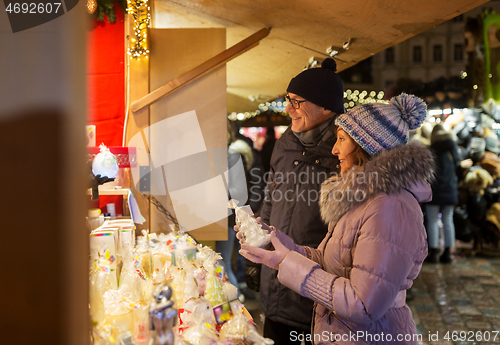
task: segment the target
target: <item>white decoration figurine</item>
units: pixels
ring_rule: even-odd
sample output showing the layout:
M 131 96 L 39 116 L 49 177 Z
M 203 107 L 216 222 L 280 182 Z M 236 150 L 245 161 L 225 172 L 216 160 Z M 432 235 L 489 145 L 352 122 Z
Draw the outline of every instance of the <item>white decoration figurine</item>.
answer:
M 119 168 L 116 156 L 110 152 L 110 151 L 104 144 L 100 144 L 100 151 L 94 158 L 92 165 L 93 173 L 95 176 L 100 175 L 100 177 L 106 176 L 110 179 L 115 178 L 118 172 Z
M 236 223 L 239 227 L 239 231 L 244 237 L 246 243 L 253 246 L 262 248 L 267 245 L 270 241 L 270 233 L 261 226 L 254 216 L 254 214 L 250 206 L 247 205 L 240 207 L 237 206 L 238 202 L 237 200 L 231 199 L 229 202 L 228 207 L 234 209 L 236 214 Z

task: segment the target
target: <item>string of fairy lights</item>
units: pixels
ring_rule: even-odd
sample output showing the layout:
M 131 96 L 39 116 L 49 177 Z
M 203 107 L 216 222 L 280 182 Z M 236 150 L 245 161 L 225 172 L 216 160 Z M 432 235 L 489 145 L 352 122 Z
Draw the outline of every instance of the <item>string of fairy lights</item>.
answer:
M 149 11 L 150 11 L 150 7 L 148 5 L 148 0 L 128 0 L 128 4 L 127 11 L 133 17 L 134 21 L 134 30 L 135 38 L 131 39 L 133 46 L 127 50 L 130 57 L 130 59 L 140 59 L 140 57 L 148 58 L 149 51 L 147 48 L 147 28 L 150 26 L 151 18 Z
M 384 91 L 371 91 L 369 92 L 365 90 L 362 91 L 349 89 L 344 92 L 344 106 L 346 110 L 348 110 L 360 104 L 375 103 L 388 103 L 384 98 Z M 284 110 L 289 102 L 283 101 L 274 101 L 270 102 L 260 103 L 257 110 L 250 112 L 238 113 L 234 112 L 228 115 L 228 119 L 232 121 L 243 121 L 249 119 L 266 112 L 270 111 L 282 116 L 286 116 L 289 114 Z
M 387 101 L 383 99 L 385 95 L 383 91 L 375 92 L 377 91 L 372 91 L 368 93 L 366 90 L 361 91 L 357 90 L 353 91 L 349 89 L 344 92 L 344 98 L 345 100 L 344 107 L 348 110 L 356 106 L 357 105 L 371 103 L 387 103 Z

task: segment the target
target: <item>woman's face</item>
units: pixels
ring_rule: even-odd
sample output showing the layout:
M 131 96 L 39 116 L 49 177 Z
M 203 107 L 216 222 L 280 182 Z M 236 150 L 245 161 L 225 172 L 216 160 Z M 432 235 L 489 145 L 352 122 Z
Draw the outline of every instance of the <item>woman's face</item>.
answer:
M 344 172 L 354 165 L 354 158 L 351 154 L 355 149 L 355 143 L 351 137 L 342 129 L 340 127 L 337 131 L 337 140 L 332 150 L 332 154 L 337 156 L 340 162 L 341 172 Z

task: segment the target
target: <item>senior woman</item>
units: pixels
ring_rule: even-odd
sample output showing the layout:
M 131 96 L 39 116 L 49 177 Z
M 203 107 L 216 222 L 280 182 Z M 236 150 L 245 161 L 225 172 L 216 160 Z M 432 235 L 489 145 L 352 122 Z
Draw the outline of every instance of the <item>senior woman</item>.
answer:
M 278 278 L 282 284 L 315 302 L 311 337 L 314 344 L 340 343 L 347 344 L 417 344 L 419 340 L 411 312 L 406 303 L 406 293 L 419 273 L 427 252 L 426 232 L 423 223 L 423 217 L 419 203 L 429 201 L 432 194 L 428 181 L 432 179 L 434 168 L 433 157 L 428 149 L 417 143 L 408 143 L 409 131 L 420 127 L 426 115 L 426 105 L 422 100 L 412 95 L 402 94 L 391 99 L 388 104 L 378 103 L 360 105 L 337 118 L 337 141 L 331 152 L 340 159 L 341 174 L 324 181 L 319 204 L 323 220 L 329 224 L 329 231 L 317 249 L 295 245 L 291 239 L 274 227 L 269 227 L 274 250 L 262 249 L 243 244 L 240 253 L 251 261 L 262 263 L 278 270 Z M 296 335 L 290 334 L 290 340 L 295 340 Z M 243 242 L 242 235 L 237 236 Z

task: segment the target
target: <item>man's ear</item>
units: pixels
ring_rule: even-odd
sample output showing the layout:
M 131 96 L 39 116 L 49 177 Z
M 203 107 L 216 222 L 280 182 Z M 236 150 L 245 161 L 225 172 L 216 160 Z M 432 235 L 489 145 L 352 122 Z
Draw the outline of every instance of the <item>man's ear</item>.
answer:
M 331 116 L 335 115 L 335 112 L 332 111 L 328 109 L 324 108 L 323 111 L 322 110 L 324 116 Z

